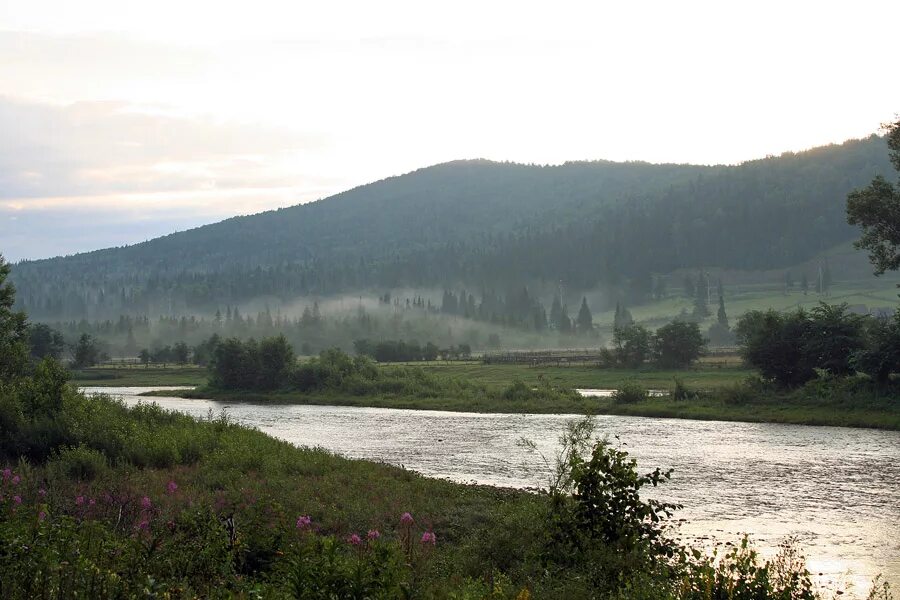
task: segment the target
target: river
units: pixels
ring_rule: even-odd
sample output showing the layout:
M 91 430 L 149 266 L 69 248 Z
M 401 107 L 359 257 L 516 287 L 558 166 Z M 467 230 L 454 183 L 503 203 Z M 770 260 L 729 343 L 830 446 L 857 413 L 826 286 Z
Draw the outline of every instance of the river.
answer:
M 637 459 L 642 470 L 674 468 L 672 480 L 656 491 L 657 497 L 685 505 L 675 516 L 687 520 L 679 526 L 681 537 L 699 545 L 738 540 L 746 532 L 765 555 L 771 555 L 782 540 L 795 536 L 807 557 L 808 566 L 824 589 L 850 588 L 846 597 L 864 596 L 872 577 L 881 572 L 897 591 L 900 587 L 900 433 L 865 429 L 610 416 L 596 416 L 598 433 L 621 445 Z M 574 415 L 490 414 L 326 406 L 234 404 L 169 397 L 141 398 L 136 394 L 156 388 L 106 388 L 81 388 L 88 393 L 106 393 L 121 398 L 127 405 L 150 401 L 197 417 L 226 410 L 231 419 L 298 445 L 321 447 L 351 458 L 375 460 L 403 466 L 428 476 L 518 488 L 545 486 L 561 432 Z M 517 442 L 524 437 L 534 442 L 539 452 L 530 452 Z

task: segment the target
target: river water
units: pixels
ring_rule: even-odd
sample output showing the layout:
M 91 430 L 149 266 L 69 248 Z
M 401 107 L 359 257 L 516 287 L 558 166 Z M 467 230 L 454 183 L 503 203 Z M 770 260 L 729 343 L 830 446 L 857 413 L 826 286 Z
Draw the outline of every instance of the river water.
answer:
M 654 492 L 656 497 L 685 505 L 675 516 L 687 520 L 679 527 L 681 537 L 699 545 L 737 541 L 744 532 L 768 556 L 788 537 L 796 537 L 819 584 L 826 589 L 847 589 L 850 597 L 864 596 L 872 578 L 879 572 L 900 591 L 900 433 L 862 429 L 610 416 L 598 416 L 597 433 L 624 447 L 637 459 L 641 470 L 674 469 L 672 480 Z M 105 393 L 119 397 L 127 404 L 150 401 L 198 417 L 226 410 L 231 419 L 298 445 L 318 446 L 345 456 L 394 463 L 432 477 L 510 487 L 545 487 L 561 433 L 575 415 L 489 414 L 325 406 L 236 404 L 165 397 L 141 398 L 137 394 L 154 388 L 82 388 L 86 393 Z M 535 443 L 538 452 L 530 451 L 518 442 L 524 437 Z

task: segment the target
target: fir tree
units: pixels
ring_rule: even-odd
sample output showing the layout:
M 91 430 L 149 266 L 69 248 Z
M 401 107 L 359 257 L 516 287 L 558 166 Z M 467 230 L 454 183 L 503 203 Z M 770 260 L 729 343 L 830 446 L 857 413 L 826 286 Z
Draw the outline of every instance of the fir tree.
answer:
M 717 313 L 717 320 L 720 325 L 726 329 L 730 329 L 729 323 L 725 308 L 724 299 L 724 295 L 719 295 L 719 305 Z
M 577 318 L 577 326 L 579 333 L 588 333 L 593 331 L 593 326 L 592 315 L 586 301 L 586 297 L 583 298 Z

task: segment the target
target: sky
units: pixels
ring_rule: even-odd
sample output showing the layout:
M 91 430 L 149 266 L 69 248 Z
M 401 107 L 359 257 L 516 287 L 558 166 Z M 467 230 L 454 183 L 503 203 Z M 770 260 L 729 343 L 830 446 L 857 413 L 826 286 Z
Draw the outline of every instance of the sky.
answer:
M 900 110 L 894 26 L 900 19 L 900 2 L 754 1 L 615 2 L 420 0 L 406 2 L 159 0 L 0 0 L 0 252 L 9 260 L 33 259 L 133 243 L 229 217 L 315 200 L 352 187 L 453 159 L 478 158 L 544 164 L 590 159 L 713 164 L 738 162 L 870 135 Z

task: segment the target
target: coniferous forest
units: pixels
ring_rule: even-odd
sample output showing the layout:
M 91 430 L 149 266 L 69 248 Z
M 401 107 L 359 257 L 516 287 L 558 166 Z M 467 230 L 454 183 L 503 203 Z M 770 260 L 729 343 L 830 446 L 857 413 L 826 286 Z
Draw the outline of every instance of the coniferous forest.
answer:
M 586 290 L 602 285 L 652 295 L 655 275 L 688 268 L 779 269 L 804 261 L 859 235 L 846 221 L 845 203 L 848 192 L 891 170 L 883 137 L 875 137 L 728 166 L 657 165 L 645 163 L 579 162 L 550 167 L 475 160 L 446 163 L 370 184 L 313 203 L 225 221 L 130 246 L 14 265 L 12 278 L 19 291 L 19 306 L 40 321 L 104 320 L 126 315 L 207 315 L 259 299 L 275 307 L 323 296 L 404 289 L 469 290 L 463 300 L 434 297 L 434 308 L 460 315 L 481 310 L 486 320 L 542 321 L 554 294 L 537 299 L 547 307 L 521 297 L 523 288 Z M 468 294 L 477 295 L 479 307 L 473 306 Z M 504 311 L 493 308 L 499 301 L 508 305 Z

